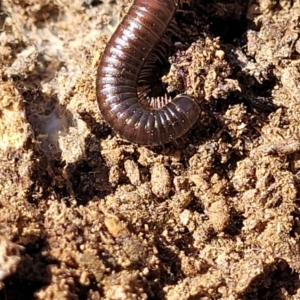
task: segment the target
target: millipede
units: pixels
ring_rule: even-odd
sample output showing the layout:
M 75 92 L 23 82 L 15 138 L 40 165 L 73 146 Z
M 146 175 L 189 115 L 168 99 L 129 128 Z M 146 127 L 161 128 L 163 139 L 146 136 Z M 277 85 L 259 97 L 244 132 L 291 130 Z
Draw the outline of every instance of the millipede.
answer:
M 165 144 L 175 140 L 187 133 L 197 120 L 200 113 L 200 109 L 197 103 L 192 97 L 182 94 L 176 96 L 172 99 L 161 101 L 157 100 L 158 106 L 144 105 L 150 98 L 138 92 L 138 84 L 141 74 L 145 73 L 143 69 L 147 68 L 147 61 L 169 26 L 177 9 L 180 0 L 135 0 L 115 32 L 107 44 L 98 66 L 96 82 L 96 91 L 98 106 L 105 120 L 115 132 L 128 141 L 136 144 L 153 146 Z

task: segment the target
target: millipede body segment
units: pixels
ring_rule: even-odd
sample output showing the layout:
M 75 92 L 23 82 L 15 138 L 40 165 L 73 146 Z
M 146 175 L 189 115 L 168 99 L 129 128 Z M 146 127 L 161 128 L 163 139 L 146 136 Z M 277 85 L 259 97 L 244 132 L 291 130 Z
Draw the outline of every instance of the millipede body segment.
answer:
M 104 118 L 114 131 L 127 140 L 137 144 L 154 146 L 164 144 L 177 139 L 186 133 L 197 121 L 200 111 L 198 104 L 190 96 L 180 94 L 157 109 L 144 104 L 147 99 L 142 99 L 138 92 L 138 82 L 141 71 L 153 50 L 164 34 L 170 23 L 177 8 L 176 0 L 135 0 L 129 11 L 109 41 L 103 54 L 98 68 L 96 84 L 96 94 L 99 107 Z

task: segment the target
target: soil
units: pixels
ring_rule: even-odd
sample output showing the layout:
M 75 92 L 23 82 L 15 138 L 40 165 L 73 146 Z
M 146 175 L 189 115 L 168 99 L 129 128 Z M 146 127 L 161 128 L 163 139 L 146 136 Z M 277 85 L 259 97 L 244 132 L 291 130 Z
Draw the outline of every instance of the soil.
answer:
M 148 147 L 132 144 L 116 135 L 103 119 L 97 105 L 95 93 L 95 80 L 98 63 L 107 41 L 131 5 L 129 0 L 2 0 L 0 12 L 0 281 L 0 299 L 16 300 L 41 299 L 176 299 L 180 300 L 205 299 L 300 299 L 300 213 L 299 209 L 300 173 L 300 1 L 276 0 L 197 0 L 183 1 L 175 17 L 176 27 L 168 34 L 172 43 L 163 69 L 162 84 L 171 94 L 184 92 L 194 97 L 201 107 L 201 114 L 195 126 L 179 141 L 159 147 Z

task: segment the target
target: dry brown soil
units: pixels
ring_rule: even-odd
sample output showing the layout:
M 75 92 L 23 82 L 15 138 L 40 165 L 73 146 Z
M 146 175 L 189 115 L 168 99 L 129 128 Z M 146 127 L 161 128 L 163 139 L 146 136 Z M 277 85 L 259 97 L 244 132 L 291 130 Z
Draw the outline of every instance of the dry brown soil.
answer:
M 3 0 L 0 9 L 0 274 L 0 299 L 16 300 L 47 299 L 176 299 L 180 300 L 205 299 L 300 299 L 300 222 L 299 218 L 300 164 L 300 0 L 274 0 L 192 0 L 184 2 L 175 17 L 177 29 L 170 32 L 171 43 L 162 81 L 171 93 L 185 92 L 195 97 L 201 108 L 201 115 L 192 130 L 177 142 L 160 147 L 144 147 L 129 143 L 116 135 L 103 120 L 96 103 L 95 84 L 97 65 L 106 42 L 130 6 L 130 0 Z

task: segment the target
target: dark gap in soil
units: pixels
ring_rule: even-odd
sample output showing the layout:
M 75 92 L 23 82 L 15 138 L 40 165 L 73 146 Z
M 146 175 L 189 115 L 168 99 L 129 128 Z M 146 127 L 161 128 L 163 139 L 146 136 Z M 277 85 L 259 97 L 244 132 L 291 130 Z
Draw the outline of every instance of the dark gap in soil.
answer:
M 267 266 L 262 274 L 253 279 L 251 284 L 249 284 L 247 290 L 241 299 L 246 300 L 259 300 L 263 299 L 265 300 L 282 299 L 282 300 L 286 299 L 285 291 L 289 296 L 295 295 L 300 285 L 298 272 L 296 272 L 290 267 L 286 261 L 281 260 L 271 265 Z

